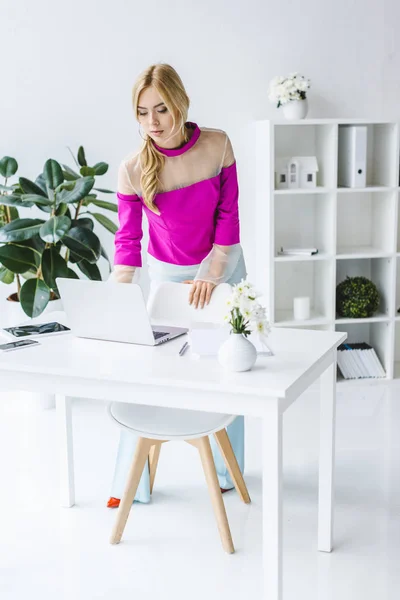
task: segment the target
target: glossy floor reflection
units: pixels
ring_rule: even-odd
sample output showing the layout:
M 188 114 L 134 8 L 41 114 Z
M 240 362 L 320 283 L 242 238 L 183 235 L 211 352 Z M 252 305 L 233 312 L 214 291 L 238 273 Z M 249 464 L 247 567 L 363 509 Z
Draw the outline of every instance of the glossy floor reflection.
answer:
M 77 401 L 74 407 L 74 420 L 77 505 L 72 509 L 59 509 L 58 501 L 55 411 L 39 411 L 27 398 L 0 393 L 0 434 L 1 478 L 0 513 L 0 599 L 21 600 L 33 595 L 45 600 L 129 600 L 133 598 L 179 600 L 210 600 L 224 597 L 256 600 L 261 597 L 261 502 L 260 423 L 255 419 L 247 420 L 246 479 L 253 502 L 250 506 L 242 505 L 234 492 L 224 496 L 237 554 L 228 557 L 222 550 L 196 451 L 185 444 L 166 444 L 162 450 L 152 503 L 133 507 L 122 544 L 110 547 L 108 541 L 115 512 L 106 508 L 116 451 L 118 432 L 107 418 L 103 404 L 90 401 Z M 308 392 L 289 410 L 284 421 L 284 600 L 397 600 L 400 596 L 398 560 L 400 553 L 400 381 L 395 383 L 338 388 L 335 549 L 331 554 L 317 553 L 318 395 L 315 389 Z

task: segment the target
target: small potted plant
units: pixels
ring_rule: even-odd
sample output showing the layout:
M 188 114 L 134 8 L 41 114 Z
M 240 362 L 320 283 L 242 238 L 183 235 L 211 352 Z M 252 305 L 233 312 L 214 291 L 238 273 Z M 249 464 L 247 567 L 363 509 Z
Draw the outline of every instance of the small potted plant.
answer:
M 338 284 L 336 290 L 336 310 L 339 317 L 346 318 L 369 318 L 373 316 L 379 308 L 380 298 L 379 292 L 375 284 L 370 280 L 362 276 L 351 277 L 347 276 L 346 279 Z
M 270 83 L 268 94 L 271 102 L 277 105 L 277 108 L 282 107 L 283 112 L 286 119 L 291 120 L 304 119 L 308 112 L 308 103 L 306 93 L 310 86 L 310 80 L 306 78 L 298 73 L 292 73 L 286 77 L 280 76 L 275 77 Z
M 240 283 L 233 286 L 231 297 L 227 300 L 228 312 L 223 321 L 231 326 L 229 339 L 224 342 L 219 349 L 218 358 L 221 365 L 230 370 L 238 372 L 250 370 L 255 363 L 257 356 L 257 352 L 255 346 L 246 338 L 254 331 L 258 333 L 262 343 L 264 343 L 270 331 L 270 325 L 266 315 L 266 310 L 258 301 L 259 295 L 252 284 L 243 279 Z
M 96 206 L 117 213 L 117 204 L 98 199 L 97 192 L 114 193 L 109 190 L 95 187 L 95 177 L 107 173 L 108 165 L 101 161 L 92 167 L 88 166 L 82 145 L 75 160 L 79 173 L 65 165 L 60 165 L 55 159 L 46 160 L 43 171 L 34 182 L 21 176 L 16 184 L 10 185 L 8 179 L 17 172 L 18 166 L 14 158 L 6 157 L 0 160 L 0 173 L 4 178 L 4 184 L 0 188 L 0 281 L 9 284 L 16 282 L 17 290 L 6 299 L 11 303 L 20 306 L 27 316 L 34 317 L 39 315 L 60 297 L 54 280 L 59 277 L 79 278 L 78 272 L 93 280 L 102 280 L 97 263 L 102 256 L 110 264 L 101 242 L 93 230 L 95 220 L 114 235 L 118 227 L 107 216 L 96 211 Z M 43 218 L 20 218 L 18 209 L 35 207 L 43 213 Z

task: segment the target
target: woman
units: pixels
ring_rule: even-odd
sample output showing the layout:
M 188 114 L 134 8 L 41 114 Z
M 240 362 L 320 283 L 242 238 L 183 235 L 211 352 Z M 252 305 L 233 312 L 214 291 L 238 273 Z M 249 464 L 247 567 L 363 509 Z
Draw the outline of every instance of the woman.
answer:
M 120 226 L 115 237 L 115 264 L 111 279 L 118 282 L 129 283 L 136 279 L 141 265 L 142 211 L 147 215 L 149 226 L 149 241 L 147 258 L 152 290 L 161 281 L 170 281 L 191 283 L 189 302 L 198 308 L 209 302 L 213 289 L 221 282 L 237 283 L 247 276 L 239 238 L 238 187 L 235 160 L 231 144 L 225 131 L 198 127 L 195 123 L 187 122 L 189 99 L 179 76 L 170 65 L 158 64 L 150 67 L 140 75 L 133 88 L 133 107 L 144 142 L 140 151 L 124 160 L 120 166 L 118 180 L 118 211 Z M 122 430 L 109 507 L 113 508 L 119 505 L 136 444 L 136 435 Z M 228 427 L 228 433 L 242 472 L 244 464 L 244 417 L 239 417 Z M 232 489 L 233 485 L 215 442 L 211 439 L 215 462 L 222 492 Z M 135 500 L 148 503 L 150 499 L 148 468 L 145 467 Z

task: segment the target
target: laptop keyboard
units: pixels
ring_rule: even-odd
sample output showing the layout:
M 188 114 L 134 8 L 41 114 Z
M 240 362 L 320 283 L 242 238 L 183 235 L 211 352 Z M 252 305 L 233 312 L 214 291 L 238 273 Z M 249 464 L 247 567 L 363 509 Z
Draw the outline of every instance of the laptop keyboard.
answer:
M 168 333 L 159 331 L 153 331 L 153 335 L 155 340 L 161 339 L 160 338 L 168 335 Z

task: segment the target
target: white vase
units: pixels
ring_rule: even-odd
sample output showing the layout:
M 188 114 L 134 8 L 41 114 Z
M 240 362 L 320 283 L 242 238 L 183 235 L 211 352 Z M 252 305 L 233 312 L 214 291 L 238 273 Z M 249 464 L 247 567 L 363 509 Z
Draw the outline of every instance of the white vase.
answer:
M 221 346 L 218 353 L 218 360 L 221 365 L 228 370 L 235 372 L 249 371 L 254 365 L 257 358 L 257 351 L 253 344 L 241 334 L 231 333 L 228 339 Z
M 282 106 L 283 114 L 287 120 L 300 120 L 305 118 L 308 112 L 308 103 L 307 98 L 303 100 L 292 100 Z
M 6 297 L 0 300 L 0 327 L 6 327 L 16 325 L 25 322 L 29 322 L 30 319 L 23 310 L 19 302 L 9 301 Z M 55 409 L 55 395 L 53 394 L 37 392 L 24 391 L 19 393 L 21 398 L 24 401 L 40 410 Z M 62 301 L 58 299 L 49 302 L 42 314 L 46 314 L 62 310 Z

